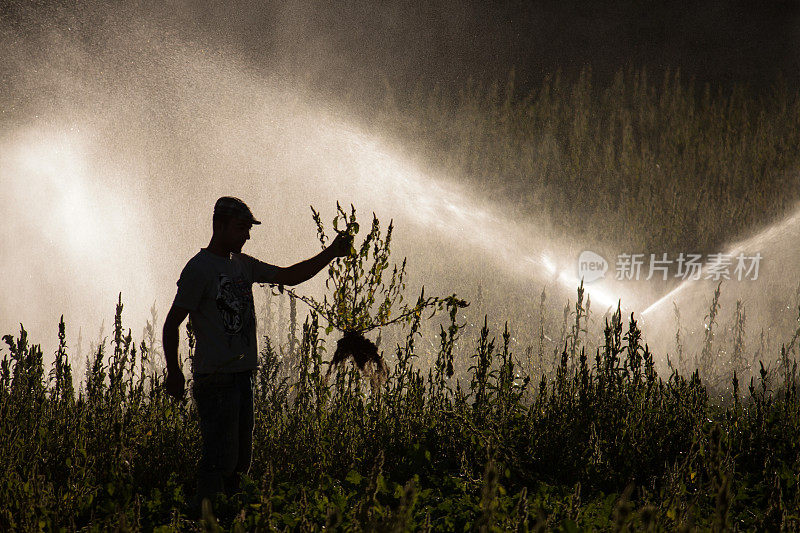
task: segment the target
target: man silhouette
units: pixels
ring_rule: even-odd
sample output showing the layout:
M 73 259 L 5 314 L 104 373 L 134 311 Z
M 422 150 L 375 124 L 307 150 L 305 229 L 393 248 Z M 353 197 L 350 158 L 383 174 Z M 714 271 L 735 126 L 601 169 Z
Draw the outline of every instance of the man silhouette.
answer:
M 178 333 L 180 325 L 188 314 L 197 340 L 192 362 L 193 384 L 192 391 L 198 411 L 202 441 L 202 451 L 197 472 L 197 492 L 191 507 L 197 512 L 204 498 L 212 499 L 218 492 L 233 493 L 237 488 L 240 475 L 248 471 L 252 453 L 253 411 L 253 372 L 257 366 L 256 326 L 251 285 L 256 282 L 295 285 L 312 278 L 333 259 L 348 255 L 353 237 L 341 233 L 330 246 L 314 257 L 285 268 L 262 262 L 240 251 L 249 238 L 252 225 L 260 224 L 244 202 L 235 197 L 221 197 L 215 204 L 213 218 L 213 234 L 209 244 L 188 261 L 180 275 L 177 292 L 163 327 L 163 345 L 167 366 L 166 390 L 171 395 L 179 399 L 184 395 L 185 379 L 178 361 Z

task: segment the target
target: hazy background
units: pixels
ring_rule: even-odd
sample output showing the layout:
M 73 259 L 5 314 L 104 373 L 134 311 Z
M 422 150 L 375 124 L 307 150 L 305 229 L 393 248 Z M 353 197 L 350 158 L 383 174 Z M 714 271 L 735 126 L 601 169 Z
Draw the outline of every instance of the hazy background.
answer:
M 208 35 L 225 43 L 256 65 L 286 65 L 304 70 L 321 85 L 360 84 L 377 87 L 385 80 L 394 88 L 416 83 L 460 87 L 469 79 L 503 79 L 514 68 L 521 94 L 536 86 L 546 74 L 559 70 L 572 75 L 588 64 L 599 79 L 610 79 L 620 67 L 646 67 L 657 75 L 664 70 L 680 68 L 686 76 L 717 85 L 744 82 L 760 88 L 770 83 L 779 73 L 796 82 L 798 67 L 798 2 L 782 1 L 731 1 L 625 1 L 443 2 L 346 2 L 331 6 L 326 3 L 286 3 L 281 10 L 238 3 L 231 14 L 231 3 L 219 2 L 186 15 L 188 20 L 196 19 Z
M 287 266 L 318 251 L 308 205 L 313 203 L 329 221 L 337 201 L 354 203 L 366 222 L 370 213 L 397 221 L 395 257 L 408 256 L 411 283 L 473 299 L 480 282 L 486 304 L 500 317 L 512 305 L 535 318 L 539 292 L 547 282 L 565 291 L 575 279 L 546 282 L 550 273 L 524 266 L 546 249 L 561 268 L 592 244 L 571 239 L 565 229 L 523 218 L 514 202 L 474 188 L 475 176 L 444 175 L 436 164 L 381 131 L 373 113 L 375 102 L 408 99 L 421 91 L 439 91 L 456 99 L 462 87 L 495 81 L 505 85 L 513 69 L 512 98 L 522 98 L 554 72 L 573 79 L 587 66 L 600 84 L 609 82 L 618 69 L 644 67 L 657 79 L 671 70 L 720 90 L 740 83 L 756 94 L 765 93 L 781 78 L 791 86 L 798 82 L 799 5 L 795 2 L 476 2 L 346 2 L 180 2 L 127 4 L 10 2 L 0 6 L 0 200 L 2 207 L 0 334 L 15 333 L 21 321 L 50 356 L 55 345 L 57 318 L 64 313 L 71 347 L 82 329 L 84 353 L 105 320 L 105 335 L 110 335 L 117 294 L 122 291 L 125 321 L 137 340 L 154 302 L 162 319 L 171 302 L 180 268 L 210 239 L 212 203 L 222 194 L 242 197 L 262 221 L 243 250 L 265 261 Z M 644 309 L 666 290 L 608 285 L 595 301 L 622 298 L 634 309 Z M 491 299 L 500 287 L 515 287 L 515 297 Z M 321 290 L 319 278 L 306 287 L 310 293 Z M 552 301 L 556 311 L 564 305 L 557 296 Z

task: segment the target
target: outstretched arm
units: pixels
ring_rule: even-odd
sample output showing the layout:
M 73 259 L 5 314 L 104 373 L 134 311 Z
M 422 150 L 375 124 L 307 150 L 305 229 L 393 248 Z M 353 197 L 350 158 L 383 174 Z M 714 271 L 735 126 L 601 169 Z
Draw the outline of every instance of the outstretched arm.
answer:
M 352 236 L 345 233 L 340 233 L 334 240 L 329 247 L 310 259 L 297 263 L 289 267 L 281 268 L 275 276 L 273 283 L 290 286 L 305 282 L 313 277 L 329 264 L 334 258 L 347 256 L 350 252 L 352 244 Z

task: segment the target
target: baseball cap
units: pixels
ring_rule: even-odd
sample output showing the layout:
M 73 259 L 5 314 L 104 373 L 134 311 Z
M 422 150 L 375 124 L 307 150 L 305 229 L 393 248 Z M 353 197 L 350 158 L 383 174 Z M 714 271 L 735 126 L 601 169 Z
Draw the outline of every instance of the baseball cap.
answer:
M 253 224 L 261 224 L 261 222 L 255 219 L 249 207 L 239 198 L 226 196 L 227 197 L 220 197 L 216 202 L 214 208 L 214 214 L 217 215 L 231 216 L 236 218 L 243 219 Z

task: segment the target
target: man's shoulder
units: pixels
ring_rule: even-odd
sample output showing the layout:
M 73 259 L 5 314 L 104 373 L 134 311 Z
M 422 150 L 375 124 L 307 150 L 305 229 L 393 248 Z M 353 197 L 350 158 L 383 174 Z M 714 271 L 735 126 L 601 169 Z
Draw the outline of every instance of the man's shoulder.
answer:
M 195 255 L 188 259 L 185 264 L 184 268 L 190 268 L 204 263 L 203 258 L 204 253 L 200 249 Z
M 231 255 L 241 261 L 253 264 L 263 263 L 264 264 L 272 264 L 261 260 L 257 258 L 242 252 L 234 253 Z
M 173 304 L 191 311 L 197 310 L 208 285 L 212 278 L 211 272 L 205 264 L 202 251 L 187 261 L 181 272 L 177 282 L 178 290 Z
M 200 274 L 209 271 L 210 262 L 205 252 L 202 249 L 188 260 L 182 270 L 182 274 L 187 273 L 195 273 Z
M 248 267 L 252 271 L 262 271 L 266 269 L 270 271 L 276 270 L 280 270 L 280 267 L 268 262 L 266 262 L 252 256 L 239 252 L 241 253 L 234 253 L 233 257 Z
M 232 256 L 233 257 L 243 262 L 250 263 L 257 261 L 257 259 L 247 254 L 242 252 L 237 252 L 239 253 L 233 253 Z
M 275 265 L 265 262 L 241 252 L 233 255 L 245 265 L 245 269 L 249 274 L 252 281 L 260 283 L 273 283 L 276 277 L 282 269 Z

